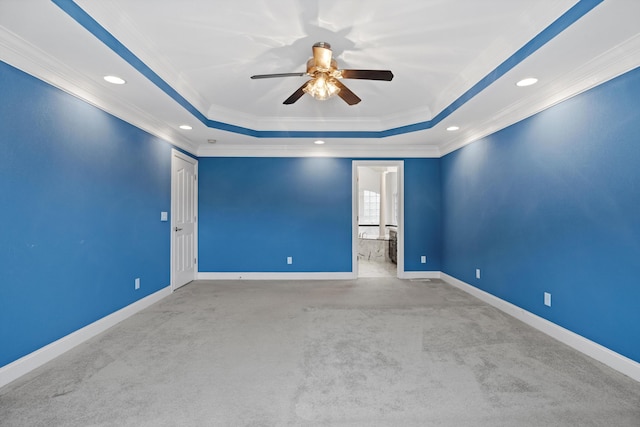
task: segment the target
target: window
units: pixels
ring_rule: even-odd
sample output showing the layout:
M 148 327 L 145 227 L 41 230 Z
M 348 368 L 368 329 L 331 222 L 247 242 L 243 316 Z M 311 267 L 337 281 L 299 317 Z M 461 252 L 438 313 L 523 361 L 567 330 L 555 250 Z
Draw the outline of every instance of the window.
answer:
M 380 212 L 380 194 L 372 191 L 365 190 L 363 200 L 363 216 L 361 220 L 361 224 L 379 224 Z

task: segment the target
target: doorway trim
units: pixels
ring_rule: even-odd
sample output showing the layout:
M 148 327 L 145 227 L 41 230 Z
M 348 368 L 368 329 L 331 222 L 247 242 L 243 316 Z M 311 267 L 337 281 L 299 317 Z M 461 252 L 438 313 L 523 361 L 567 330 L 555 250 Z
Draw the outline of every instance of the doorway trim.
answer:
M 192 280 L 196 280 L 198 273 L 198 196 L 198 160 L 175 149 L 172 149 L 171 156 L 171 197 L 170 220 L 170 279 L 171 293 L 177 289 L 175 281 L 175 266 L 174 259 L 176 247 L 176 242 L 174 230 L 174 220 L 176 212 L 174 210 L 176 193 L 175 188 L 176 180 L 174 174 L 174 169 L 176 158 L 193 164 L 196 183 L 194 186 L 194 193 L 193 197 L 194 203 L 194 211 L 195 215 L 194 226 L 193 252 L 196 262 Z
M 397 245 L 397 278 L 403 278 L 405 274 L 404 269 L 404 170 L 404 160 L 353 160 L 352 163 L 352 272 L 355 278 L 358 278 L 358 213 L 358 200 L 359 196 L 358 192 L 359 188 L 358 183 L 358 167 L 396 167 L 398 179 L 398 222 Z

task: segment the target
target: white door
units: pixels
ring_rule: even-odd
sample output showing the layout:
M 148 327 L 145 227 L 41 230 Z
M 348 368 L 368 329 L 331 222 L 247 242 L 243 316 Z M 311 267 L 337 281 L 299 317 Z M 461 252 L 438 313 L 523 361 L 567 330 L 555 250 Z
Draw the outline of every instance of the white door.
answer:
M 197 185 L 197 161 L 173 149 L 172 162 L 172 202 L 171 217 L 172 233 L 171 246 L 172 258 L 171 275 L 172 289 L 174 290 L 188 283 L 196 278 L 197 266 Z

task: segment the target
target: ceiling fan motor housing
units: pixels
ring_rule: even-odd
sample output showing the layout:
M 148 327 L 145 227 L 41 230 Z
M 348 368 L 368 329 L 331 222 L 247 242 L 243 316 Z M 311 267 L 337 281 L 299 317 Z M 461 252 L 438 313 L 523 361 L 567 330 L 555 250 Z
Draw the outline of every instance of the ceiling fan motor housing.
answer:
M 313 58 L 315 67 L 320 71 L 327 72 L 332 68 L 337 68 L 337 62 L 332 59 L 332 52 L 329 44 L 325 42 L 320 42 L 315 44 L 314 44 L 312 49 L 313 53 Z

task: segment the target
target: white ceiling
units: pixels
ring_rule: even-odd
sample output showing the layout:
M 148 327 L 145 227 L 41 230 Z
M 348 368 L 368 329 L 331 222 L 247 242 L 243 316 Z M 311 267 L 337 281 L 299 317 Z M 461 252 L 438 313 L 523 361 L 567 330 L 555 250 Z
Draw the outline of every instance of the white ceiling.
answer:
M 0 0 L 0 59 L 52 84 L 197 155 L 246 156 L 268 155 L 279 156 L 320 155 L 376 157 L 438 157 L 640 65 L 640 0 L 397 0 L 393 1 L 311 0 L 173 0 Z M 304 71 L 313 43 L 321 41 L 330 43 L 340 68 L 393 70 L 393 82 L 342 80 L 363 102 L 351 107 L 337 97 L 321 102 L 306 95 L 293 105 L 281 104 L 307 77 L 253 80 L 250 75 Z M 109 73 L 125 78 L 128 84 L 114 87 L 101 78 Z M 541 81 L 533 87 L 517 88 L 514 82 L 533 75 Z M 446 132 L 449 125 L 460 126 L 459 132 Z M 189 131 L 178 129 L 181 123 L 194 127 Z M 320 138 L 327 142 L 320 147 L 311 142 Z

